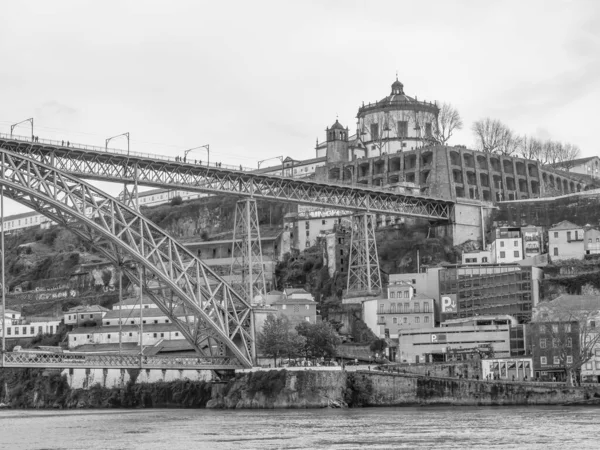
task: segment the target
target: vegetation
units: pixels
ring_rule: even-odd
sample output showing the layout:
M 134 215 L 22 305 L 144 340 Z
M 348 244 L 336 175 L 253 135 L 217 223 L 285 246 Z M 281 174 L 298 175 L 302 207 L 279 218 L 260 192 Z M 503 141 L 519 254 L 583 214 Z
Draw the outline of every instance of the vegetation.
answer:
M 336 348 L 341 342 L 340 338 L 332 325 L 327 322 L 324 321 L 313 324 L 304 321 L 296 327 L 298 334 L 304 338 L 303 354 L 308 358 L 330 358 L 336 355 Z
M 346 388 L 344 394 L 344 400 L 349 407 L 360 407 L 368 405 L 373 392 L 373 387 L 372 380 L 370 377 L 354 372 L 348 372 L 346 379 Z
M 261 354 L 274 358 L 274 366 L 277 367 L 277 359 L 286 356 L 290 358 L 299 355 L 304 345 L 304 338 L 292 330 L 288 319 L 284 316 L 276 316 L 270 313 L 266 319 L 261 332 L 258 333 L 257 340 L 258 348 Z

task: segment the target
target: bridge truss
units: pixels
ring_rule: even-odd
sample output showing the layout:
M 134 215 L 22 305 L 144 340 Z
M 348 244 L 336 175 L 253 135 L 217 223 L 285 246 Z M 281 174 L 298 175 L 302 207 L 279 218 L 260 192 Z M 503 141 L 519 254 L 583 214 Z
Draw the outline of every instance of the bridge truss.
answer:
M 0 135 L 0 146 L 67 173 L 81 177 L 121 183 L 125 182 L 158 187 L 176 188 L 214 194 L 226 194 L 259 199 L 276 200 L 325 208 L 377 214 L 398 215 L 428 219 L 434 221 L 450 221 L 453 202 L 442 199 L 401 194 L 374 188 L 324 183 L 210 167 L 187 163 L 153 155 L 125 154 L 96 147 L 74 145 L 67 147 L 48 141 L 32 142 L 28 139 Z
M 137 280 L 136 269 L 143 266 L 150 275 L 140 280 L 143 289 L 178 328 L 200 355 L 225 357 L 233 354 L 240 366 L 251 367 L 255 356 L 255 347 L 252 310 L 249 303 L 237 293 L 220 277 L 188 250 L 133 209 L 119 202 L 104 192 L 57 168 L 0 148 L 0 185 L 4 186 L 4 195 L 44 215 L 73 232 L 118 266 L 133 280 Z M 176 315 L 175 310 L 184 312 Z

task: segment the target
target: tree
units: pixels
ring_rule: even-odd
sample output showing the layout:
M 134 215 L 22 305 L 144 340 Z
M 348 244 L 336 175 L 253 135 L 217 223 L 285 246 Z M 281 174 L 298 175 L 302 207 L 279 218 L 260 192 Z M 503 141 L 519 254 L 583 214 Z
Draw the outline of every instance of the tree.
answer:
M 338 335 L 335 331 L 332 325 L 323 321 L 318 323 L 312 324 L 305 322 L 300 323 L 296 328 L 297 333 L 305 338 L 304 352 L 307 357 L 315 358 L 324 357 L 330 357 L 335 356 L 337 346 L 341 341 Z
M 257 341 L 258 349 L 262 354 L 273 357 L 275 365 L 277 367 L 277 358 L 284 356 L 296 356 L 301 349 L 304 343 L 303 339 L 299 339 L 299 336 L 291 330 L 289 320 L 284 316 L 277 316 L 269 314 L 264 323 L 262 332 L 258 333 Z
M 489 153 L 495 153 L 500 146 L 506 126 L 496 119 L 484 118 L 473 123 L 472 130 L 476 138 L 476 147 L 482 151 Z
M 380 339 L 378 338 L 371 342 L 370 347 L 371 352 L 375 353 L 379 353 L 381 354 L 386 349 L 388 345 L 385 339 Z
M 437 119 L 436 128 L 434 134 L 434 140 L 441 145 L 446 145 L 448 141 L 452 136 L 455 131 L 463 128 L 463 122 L 458 111 L 449 103 L 444 103 L 440 109 Z
M 525 135 L 522 139 L 521 154 L 525 159 L 541 161 L 542 155 L 543 144 L 541 140 Z
M 534 312 L 533 321 L 537 330 L 534 339 L 534 345 L 539 345 L 540 339 L 546 339 L 545 345 L 552 350 L 553 357 L 558 357 L 567 377 L 567 382 L 572 385 L 576 374 L 594 355 L 594 348 L 600 344 L 600 328 L 595 326 L 600 317 L 600 297 L 592 296 L 573 299 L 569 296 L 562 296 L 550 302 L 544 302 L 539 304 Z
M 173 197 L 170 202 L 170 205 L 173 206 L 181 205 L 183 202 L 183 200 L 181 196 L 177 195 L 178 196 Z

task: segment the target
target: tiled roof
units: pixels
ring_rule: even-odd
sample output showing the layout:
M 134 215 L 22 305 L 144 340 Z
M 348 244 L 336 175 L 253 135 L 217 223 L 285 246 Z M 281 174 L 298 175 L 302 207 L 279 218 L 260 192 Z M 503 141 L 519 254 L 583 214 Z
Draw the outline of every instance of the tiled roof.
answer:
M 274 305 L 279 304 L 283 305 L 284 304 L 316 304 L 315 300 L 304 298 L 284 298 L 271 303 Z
M 111 310 L 104 316 L 103 320 L 109 319 L 122 318 L 135 318 L 140 316 L 140 312 L 139 308 L 132 310 Z M 145 309 L 145 307 L 142 311 L 142 317 L 146 318 L 155 317 L 166 317 L 166 314 L 157 308 L 151 308 Z M 181 308 L 178 308 L 173 312 L 177 315 L 183 315 L 185 311 Z
M 89 312 L 106 312 L 110 311 L 110 310 L 99 305 L 95 305 L 81 306 L 81 305 L 70 309 L 66 312 L 64 314 L 82 313 Z
M 554 227 L 550 228 L 550 231 L 559 230 L 567 230 L 582 229 L 583 227 L 577 225 L 565 220 L 555 225 Z
M 117 325 L 112 326 L 90 327 L 79 327 L 73 330 L 70 334 L 83 334 L 106 333 L 113 332 L 118 333 L 120 329 L 122 332 L 139 331 L 139 325 L 123 325 L 120 327 Z M 178 331 L 178 328 L 172 323 L 164 323 L 162 324 L 144 324 L 143 329 L 144 333 L 157 332 L 163 332 Z

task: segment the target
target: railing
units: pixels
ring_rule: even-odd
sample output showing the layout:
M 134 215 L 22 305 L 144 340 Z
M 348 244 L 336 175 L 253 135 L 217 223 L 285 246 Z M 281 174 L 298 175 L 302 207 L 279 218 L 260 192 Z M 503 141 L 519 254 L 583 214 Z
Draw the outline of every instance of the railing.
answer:
M 42 144 L 50 145 L 66 149 L 87 150 L 97 152 L 104 152 L 120 154 L 131 157 L 136 157 L 150 158 L 160 160 L 176 162 L 184 162 L 182 161 L 177 161 L 175 157 L 167 155 L 146 153 L 123 150 L 123 149 L 108 148 L 97 146 L 76 143 L 68 141 L 58 141 L 46 139 L 39 139 L 34 141 L 26 137 L 0 133 L 0 138 L 31 143 L 31 145 Z M 257 170 L 253 168 L 224 164 L 217 162 L 213 162 L 209 164 L 194 164 L 208 167 L 225 168 L 230 170 L 234 170 L 250 172 Z M 186 163 L 191 165 L 191 162 Z
M 87 368 L 119 368 L 194 369 L 203 369 L 226 368 L 234 369 L 242 366 L 237 359 L 230 357 L 206 357 L 202 356 L 190 357 L 156 356 L 126 355 L 108 355 L 86 354 L 21 352 L 5 352 L 2 356 L 2 367 L 72 368 L 76 367 Z

